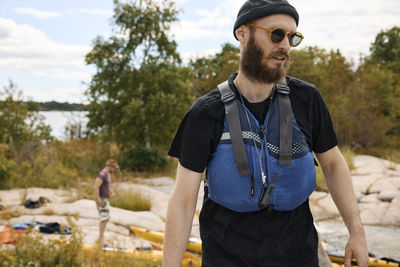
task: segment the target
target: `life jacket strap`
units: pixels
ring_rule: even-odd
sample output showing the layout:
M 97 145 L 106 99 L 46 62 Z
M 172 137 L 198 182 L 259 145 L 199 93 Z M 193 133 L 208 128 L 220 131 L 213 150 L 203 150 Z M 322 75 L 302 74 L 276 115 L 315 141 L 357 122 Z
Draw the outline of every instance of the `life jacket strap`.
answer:
M 250 176 L 251 174 L 243 139 L 242 136 L 242 132 L 239 117 L 239 113 L 236 101 L 236 97 L 235 94 L 230 87 L 228 81 L 226 81 L 218 85 L 218 89 L 221 95 L 221 98 L 224 104 L 225 108 L 225 112 L 226 118 L 228 122 L 231 140 L 233 150 L 238 170 L 240 176 Z
M 292 157 L 292 112 L 291 103 L 289 97 L 290 89 L 287 85 L 285 77 L 280 81 L 280 82 L 276 84 L 277 94 L 278 92 L 278 98 L 280 129 L 280 134 L 279 165 L 283 166 L 287 166 L 291 165 Z

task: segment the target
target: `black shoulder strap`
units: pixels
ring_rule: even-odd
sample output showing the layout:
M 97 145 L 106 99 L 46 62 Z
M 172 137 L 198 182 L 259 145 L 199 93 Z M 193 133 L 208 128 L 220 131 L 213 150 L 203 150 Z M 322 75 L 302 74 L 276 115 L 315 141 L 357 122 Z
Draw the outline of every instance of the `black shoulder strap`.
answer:
M 290 88 L 287 86 L 285 77 L 280 81 L 280 82 L 276 84 L 276 88 L 278 93 L 278 100 L 280 123 L 280 142 L 279 165 L 287 166 L 291 165 L 292 155 L 292 110 L 290 100 L 289 98 Z
M 228 81 L 226 81 L 218 85 L 218 89 L 221 95 L 221 98 L 224 104 L 225 108 L 225 112 L 229 128 L 232 145 L 235 158 L 239 174 L 242 176 L 247 176 L 251 175 L 250 169 L 245 148 L 242 133 L 239 117 L 239 113 L 236 101 L 235 100 L 235 94 L 230 87 Z

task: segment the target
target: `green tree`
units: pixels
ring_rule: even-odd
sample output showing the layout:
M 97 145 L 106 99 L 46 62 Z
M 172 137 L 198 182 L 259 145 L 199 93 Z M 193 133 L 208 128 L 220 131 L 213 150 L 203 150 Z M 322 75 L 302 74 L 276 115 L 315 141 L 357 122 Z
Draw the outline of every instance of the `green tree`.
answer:
M 178 11 L 171 1 L 156 2 L 152 0 L 142 0 L 129 2 L 114 0 L 114 14 L 112 20 L 113 34 L 107 41 L 98 36 L 94 41 L 93 49 L 86 55 L 86 63 L 95 65 L 97 71 L 92 80 L 86 93 L 90 101 L 89 108 L 89 121 L 88 126 L 92 131 L 100 132 L 107 138 L 117 141 L 124 152 L 138 145 L 153 146 L 164 149 L 168 146 L 180 120 L 192 101 L 188 80 L 189 76 L 189 70 L 182 66 L 180 57 L 176 50 L 177 46 L 176 42 L 170 38 L 168 33 L 172 23 L 176 22 Z
M 222 47 L 221 52 L 207 57 L 201 57 L 190 61 L 189 65 L 192 71 L 192 93 L 196 98 L 215 88 L 218 84 L 226 80 L 229 76 L 231 74 L 239 70 L 239 56 L 240 49 L 237 47 L 229 43 L 225 43 Z
M 318 88 L 322 79 L 320 67 L 319 66 L 325 61 L 327 56 L 325 50 L 317 47 L 306 47 L 299 50 L 292 50 L 290 53 L 291 60 L 288 75 L 301 79 L 316 85 Z
M 385 31 L 381 31 L 376 37 L 370 48 L 371 54 L 370 58 L 372 62 L 380 64 L 397 73 L 400 73 L 400 27 L 394 27 L 389 30 Z
M 52 128 L 44 123 L 44 117 L 39 114 L 38 105 L 36 105 L 36 110 L 30 110 L 33 106 L 23 100 L 22 92 L 17 90 L 17 86 L 11 81 L 9 81 L 9 85 L 3 87 L 3 89 L 0 93 L 1 100 L 0 105 L 0 143 L 9 144 L 11 148 L 18 148 L 23 144 L 29 141 L 47 141 L 51 140 L 50 132 Z
M 289 75 L 302 79 L 317 86 L 317 87 L 322 93 L 327 102 L 332 102 L 339 95 L 344 95 L 353 80 L 354 73 L 352 70 L 353 64 L 347 61 L 345 57 L 337 50 L 326 51 L 325 49 L 321 49 L 317 47 L 307 47 L 300 50 L 293 50 L 291 53 L 291 63 L 289 71 Z
M 359 68 L 359 72 L 362 78 L 367 79 L 370 90 L 376 91 L 378 96 L 379 101 L 382 106 L 385 116 L 395 121 L 395 125 L 390 132 L 395 134 L 400 135 L 400 105 L 398 104 L 400 101 L 400 27 L 394 27 L 389 30 L 380 32 L 376 37 L 370 48 L 371 54 Z
M 292 51 L 291 55 L 292 61 L 289 74 L 316 85 L 322 94 L 329 108 L 337 135 L 339 139 L 339 144 L 355 147 L 367 148 L 380 143 L 393 126 L 393 120 L 388 116 L 387 112 L 394 109 L 394 103 L 380 93 L 382 86 L 386 88 L 384 92 L 393 92 L 393 80 L 388 80 L 390 74 L 382 72 L 372 65 L 366 65 L 354 72 L 352 63 L 347 61 L 346 58 L 341 55 L 340 51 L 329 51 L 315 47 L 307 47 L 303 49 Z M 390 84 L 390 88 L 385 86 Z

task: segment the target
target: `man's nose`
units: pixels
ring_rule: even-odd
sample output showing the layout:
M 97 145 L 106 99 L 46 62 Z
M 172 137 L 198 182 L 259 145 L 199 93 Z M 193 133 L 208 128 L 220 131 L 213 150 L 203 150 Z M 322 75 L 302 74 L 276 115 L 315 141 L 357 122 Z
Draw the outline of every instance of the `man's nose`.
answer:
M 279 43 L 279 48 L 284 51 L 286 52 L 290 51 L 291 47 L 290 45 L 288 36 L 286 35 L 283 40 Z

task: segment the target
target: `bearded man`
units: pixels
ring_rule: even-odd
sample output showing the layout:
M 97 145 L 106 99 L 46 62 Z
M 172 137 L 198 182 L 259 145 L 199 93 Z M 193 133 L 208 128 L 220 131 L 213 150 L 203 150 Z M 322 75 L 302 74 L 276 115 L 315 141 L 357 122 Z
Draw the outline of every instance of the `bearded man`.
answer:
M 240 67 L 238 73 L 232 74 L 227 81 L 197 100 L 184 117 L 169 150 L 169 155 L 179 158 L 175 188 L 169 200 L 167 216 L 163 263 L 164 267 L 180 266 L 190 232 L 203 170 L 206 170 L 205 195 L 200 217 L 200 232 L 202 240 L 202 267 L 246 266 L 313 267 L 319 266 L 317 249 L 318 239 L 308 201 L 309 196 L 315 188 L 314 152 L 323 171 L 331 195 L 342 216 L 350 234 L 346 249 L 345 266 L 351 266 L 351 260 L 356 259 L 359 266 L 367 267 L 368 263 L 367 245 L 348 167 L 337 146 L 338 142 L 326 104 L 316 87 L 304 81 L 286 75 L 290 60 L 289 50 L 302 42 L 303 35 L 297 31 L 299 16 L 295 8 L 284 0 L 250 0 L 245 2 L 239 11 L 234 28 L 234 36 L 240 43 Z M 239 141 L 234 141 L 236 119 L 239 124 Z M 244 164 L 238 160 L 242 155 L 246 159 Z M 245 152 L 237 150 L 240 142 Z M 289 153 L 282 152 L 289 147 Z M 236 113 L 232 116 L 232 106 Z M 285 121 L 280 118 L 290 118 Z

